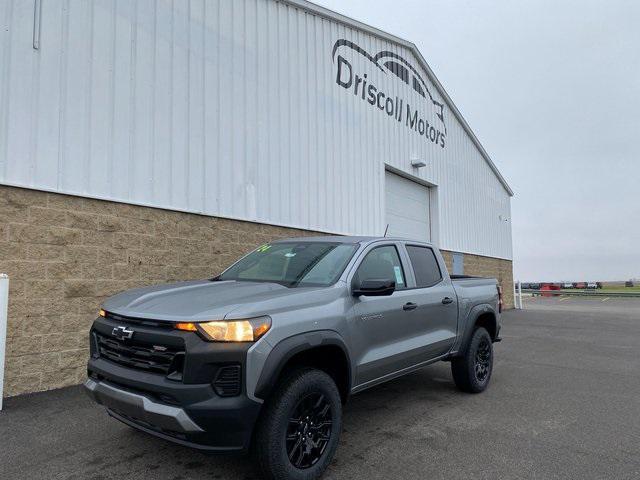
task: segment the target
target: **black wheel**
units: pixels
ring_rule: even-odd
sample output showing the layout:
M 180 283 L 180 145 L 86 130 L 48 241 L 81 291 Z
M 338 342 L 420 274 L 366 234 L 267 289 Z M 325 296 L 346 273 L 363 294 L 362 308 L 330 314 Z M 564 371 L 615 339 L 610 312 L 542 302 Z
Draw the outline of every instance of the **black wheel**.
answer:
M 493 366 L 493 347 L 491 337 L 485 328 L 479 327 L 474 332 L 466 350 L 462 356 L 453 359 L 451 365 L 454 380 L 458 388 L 463 391 L 470 393 L 479 393 L 485 390 L 490 380 Z
M 285 479 L 306 480 L 318 478 L 328 466 L 336 450 L 341 429 L 342 409 L 340 394 L 332 378 L 324 372 L 313 369 L 303 369 L 291 373 L 281 381 L 262 412 L 254 440 L 254 451 L 258 465 L 267 479 Z

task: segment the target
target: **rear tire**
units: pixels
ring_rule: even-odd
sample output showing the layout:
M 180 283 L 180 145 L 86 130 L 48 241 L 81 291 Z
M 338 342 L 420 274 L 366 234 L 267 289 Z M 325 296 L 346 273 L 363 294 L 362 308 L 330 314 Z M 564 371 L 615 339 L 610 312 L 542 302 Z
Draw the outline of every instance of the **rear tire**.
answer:
M 333 379 L 323 371 L 305 368 L 293 371 L 280 381 L 261 414 L 254 439 L 254 453 L 259 467 L 265 478 L 276 480 L 309 480 L 319 478 L 330 463 L 337 448 L 341 429 L 342 415 L 341 397 Z
M 493 349 L 492 340 L 489 334 L 485 328 L 479 327 L 473 333 L 466 350 L 462 356 L 454 358 L 451 363 L 451 368 L 455 384 L 461 390 L 468 393 L 479 393 L 485 390 L 489 383 L 491 377 L 493 365 Z

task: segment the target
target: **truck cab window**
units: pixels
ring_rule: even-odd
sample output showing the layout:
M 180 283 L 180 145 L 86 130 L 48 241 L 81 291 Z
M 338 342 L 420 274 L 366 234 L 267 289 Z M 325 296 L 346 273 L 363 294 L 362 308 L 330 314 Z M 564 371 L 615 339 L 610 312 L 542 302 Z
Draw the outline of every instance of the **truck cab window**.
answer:
M 354 280 L 359 283 L 365 280 L 370 280 L 374 279 L 379 280 L 393 280 L 396 284 L 396 289 L 402 289 L 406 287 L 404 272 L 402 266 L 396 247 L 391 245 L 374 248 L 369 252 L 361 263 L 355 275 Z
M 419 288 L 424 288 L 432 286 L 439 282 L 443 278 L 434 253 L 432 248 L 407 245 L 407 251 L 412 264 L 416 281 L 416 286 Z

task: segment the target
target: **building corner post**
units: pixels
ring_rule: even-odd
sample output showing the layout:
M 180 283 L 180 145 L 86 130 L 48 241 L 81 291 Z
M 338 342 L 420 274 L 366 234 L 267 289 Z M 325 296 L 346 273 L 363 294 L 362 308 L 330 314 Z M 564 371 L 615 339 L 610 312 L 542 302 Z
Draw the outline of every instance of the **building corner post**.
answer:
M 5 274 L 0 274 L 0 411 L 2 410 L 4 390 L 4 376 L 5 364 L 6 342 L 8 311 L 9 277 Z

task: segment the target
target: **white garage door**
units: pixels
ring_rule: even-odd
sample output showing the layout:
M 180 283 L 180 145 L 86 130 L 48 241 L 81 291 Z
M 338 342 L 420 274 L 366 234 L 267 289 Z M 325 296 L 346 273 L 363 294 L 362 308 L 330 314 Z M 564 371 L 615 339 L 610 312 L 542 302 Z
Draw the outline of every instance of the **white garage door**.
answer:
M 429 189 L 425 186 L 412 181 L 387 171 L 385 177 L 386 213 L 386 224 L 388 224 L 388 231 L 387 236 L 397 236 L 416 240 L 431 241 L 430 228 L 430 218 Z

